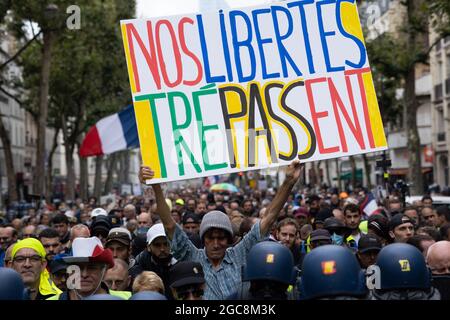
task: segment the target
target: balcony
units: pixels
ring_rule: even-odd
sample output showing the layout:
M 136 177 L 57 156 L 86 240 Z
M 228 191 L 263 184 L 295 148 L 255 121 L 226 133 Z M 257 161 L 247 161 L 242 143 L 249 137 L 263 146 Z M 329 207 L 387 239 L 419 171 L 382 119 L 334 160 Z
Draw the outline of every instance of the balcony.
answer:
M 439 84 L 434 86 L 435 100 L 437 100 L 442 99 L 443 92 L 443 88 L 442 84 Z
M 437 135 L 437 141 L 440 142 L 444 142 L 446 140 L 446 136 L 445 132 L 439 132 Z

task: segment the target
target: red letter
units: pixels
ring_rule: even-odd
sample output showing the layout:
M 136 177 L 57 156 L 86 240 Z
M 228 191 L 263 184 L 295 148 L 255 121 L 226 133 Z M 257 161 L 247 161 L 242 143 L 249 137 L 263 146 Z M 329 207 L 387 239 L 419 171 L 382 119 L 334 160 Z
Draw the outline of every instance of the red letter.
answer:
M 136 89 L 139 93 L 140 89 L 140 84 L 138 71 L 135 56 L 133 40 L 133 36 L 135 38 L 151 72 L 156 86 L 159 91 L 161 88 L 161 83 L 160 76 L 158 71 L 157 64 L 155 49 L 155 45 L 153 39 L 153 35 L 150 20 L 147 23 L 147 29 L 150 48 L 150 54 L 147 50 L 143 42 L 133 24 L 130 23 L 126 25 L 128 41 L 130 52 L 130 56 L 136 85 Z
M 155 30 L 156 36 L 158 55 L 158 59 L 159 57 L 161 71 L 164 81 L 167 86 L 171 88 L 175 87 L 181 83 L 183 74 L 181 56 L 176 37 L 174 30 L 172 26 L 168 20 L 159 20 L 156 24 Z M 168 32 L 169 30 L 171 40 L 174 53 L 175 63 L 176 61 L 177 76 L 175 82 L 170 82 L 167 72 L 162 50 L 161 44 L 160 33 L 160 29 L 162 25 L 166 25 Z
M 347 152 L 348 149 L 344 132 L 342 127 L 342 123 L 340 117 L 338 113 L 338 107 L 339 107 L 349 127 L 357 141 L 361 149 L 365 150 L 365 146 L 358 117 L 354 103 L 352 90 L 351 89 L 351 83 L 347 82 L 347 88 L 350 99 L 355 124 L 354 126 L 349 116 L 333 82 L 331 78 L 328 78 L 328 82 L 334 111 L 343 152 Z M 345 80 L 349 80 L 347 76 Z
M 197 77 L 193 80 L 191 81 L 185 80 L 184 79 L 183 84 L 190 86 L 193 86 L 199 83 L 203 77 L 203 71 L 201 62 L 195 54 L 187 48 L 184 32 L 184 23 L 188 23 L 192 25 L 195 24 L 193 20 L 187 17 L 185 17 L 180 20 L 178 28 L 179 36 L 180 40 L 180 44 L 183 52 L 193 60 L 197 67 L 198 73 Z
M 362 76 L 363 72 L 364 73 L 370 72 L 370 68 L 364 68 L 362 69 L 345 71 L 344 75 L 351 75 L 356 74 L 358 78 L 358 81 L 363 108 L 366 127 L 370 147 L 375 149 L 375 146 L 371 124 L 368 110 L 367 101 L 366 95 L 364 89 L 365 89 L 364 82 Z
M 339 152 L 339 146 L 327 148 L 324 147 L 323 142 L 321 135 L 318 119 L 329 116 L 327 111 L 320 112 L 316 112 L 315 107 L 314 99 L 311 86 L 314 83 L 321 82 L 325 82 L 327 78 L 323 77 L 321 78 L 306 80 L 305 82 L 307 93 L 310 108 L 314 127 L 317 136 L 317 140 L 320 154 Z

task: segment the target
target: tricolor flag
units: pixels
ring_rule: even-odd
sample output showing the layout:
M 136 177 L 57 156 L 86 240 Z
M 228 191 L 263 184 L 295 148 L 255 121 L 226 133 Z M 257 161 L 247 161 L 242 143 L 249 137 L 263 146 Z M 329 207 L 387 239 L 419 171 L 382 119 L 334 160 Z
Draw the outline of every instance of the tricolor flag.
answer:
M 80 148 L 80 156 L 84 157 L 108 154 L 130 148 L 135 148 L 139 147 L 139 142 L 135 117 L 133 105 L 130 105 L 118 113 L 111 115 L 100 120 L 89 130 L 84 139 Z
M 380 213 L 381 210 L 380 209 L 373 194 L 370 192 L 368 193 L 367 193 L 365 198 L 363 202 L 362 202 L 360 206 L 360 210 L 366 214 L 367 216 L 368 217 L 372 215 L 373 214 Z

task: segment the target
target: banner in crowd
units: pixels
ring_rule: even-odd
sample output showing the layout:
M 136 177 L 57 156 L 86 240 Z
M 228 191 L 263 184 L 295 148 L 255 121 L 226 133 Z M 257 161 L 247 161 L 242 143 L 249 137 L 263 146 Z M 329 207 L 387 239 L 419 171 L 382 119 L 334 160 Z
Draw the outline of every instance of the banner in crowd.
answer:
M 290 1 L 264 6 L 225 10 L 207 13 L 120 21 L 143 162 L 155 170 L 155 182 L 171 181 L 285 165 L 296 159 L 306 162 L 384 150 L 387 146 L 355 0 L 335 0 L 311 1 Z

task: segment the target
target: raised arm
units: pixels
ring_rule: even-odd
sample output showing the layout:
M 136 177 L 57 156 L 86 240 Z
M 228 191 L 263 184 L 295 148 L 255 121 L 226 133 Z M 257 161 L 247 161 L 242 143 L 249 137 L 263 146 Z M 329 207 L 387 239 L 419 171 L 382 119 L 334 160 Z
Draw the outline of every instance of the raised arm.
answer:
M 160 184 L 153 184 L 152 186 L 154 191 L 156 200 L 157 208 L 158 213 L 166 231 L 167 236 L 170 240 L 174 238 L 173 237 L 175 230 L 176 223 L 171 214 L 170 209 L 166 202 L 163 194 L 162 189 Z M 154 171 L 149 167 L 145 166 L 141 166 L 139 173 L 139 179 L 141 183 L 145 184 L 145 181 L 154 178 Z
M 278 190 L 273 200 L 267 209 L 267 212 L 261 220 L 260 225 L 260 230 L 261 236 L 266 235 L 269 230 L 271 226 L 276 220 L 279 214 L 291 192 L 293 187 L 299 178 L 302 173 L 304 169 L 304 164 L 301 164 L 298 160 L 294 160 L 287 168 L 286 173 L 286 177 L 283 183 Z

